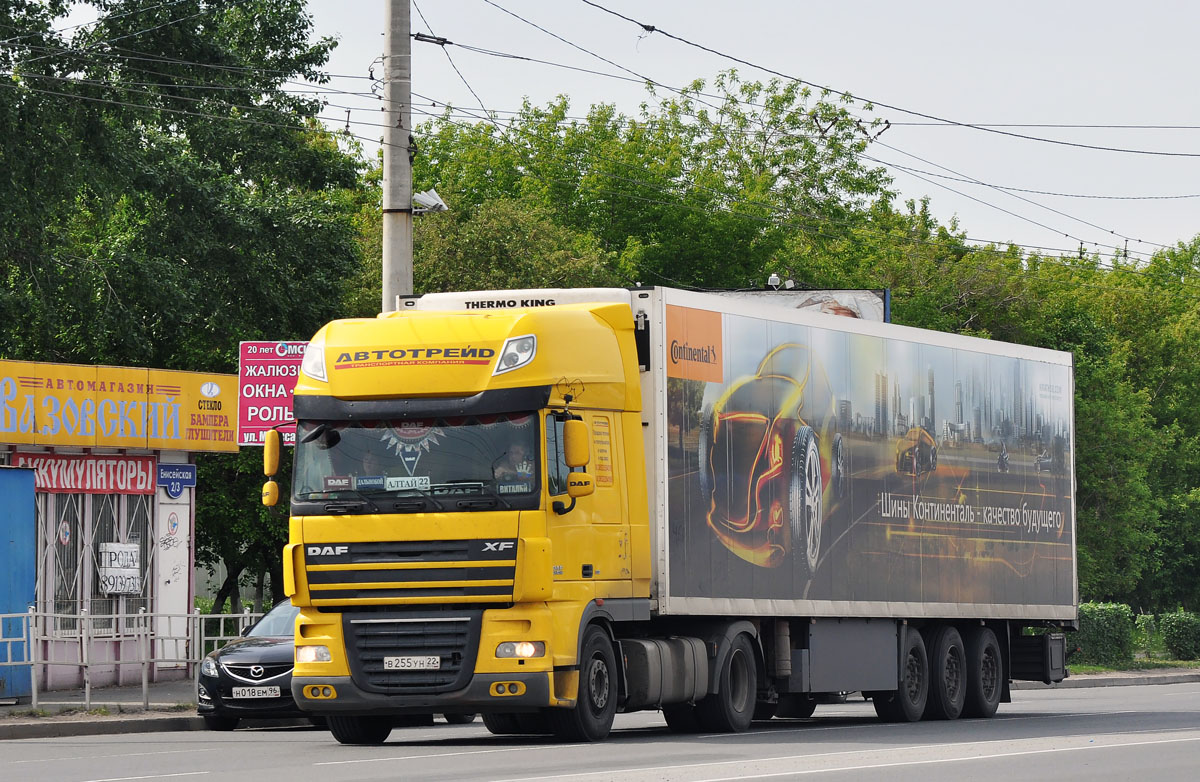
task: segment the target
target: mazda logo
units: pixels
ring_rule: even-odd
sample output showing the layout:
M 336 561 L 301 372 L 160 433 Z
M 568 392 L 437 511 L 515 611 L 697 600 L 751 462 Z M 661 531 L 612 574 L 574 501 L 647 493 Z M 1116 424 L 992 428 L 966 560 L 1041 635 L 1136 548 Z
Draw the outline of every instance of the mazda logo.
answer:
M 265 672 L 263 666 L 259 665 L 253 665 L 250 669 L 250 674 L 255 678 L 261 678 Z

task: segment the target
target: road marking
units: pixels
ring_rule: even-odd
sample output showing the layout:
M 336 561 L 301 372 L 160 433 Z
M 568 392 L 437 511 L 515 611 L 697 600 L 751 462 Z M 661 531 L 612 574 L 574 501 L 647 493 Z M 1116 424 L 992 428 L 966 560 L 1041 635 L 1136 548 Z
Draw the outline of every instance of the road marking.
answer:
M 762 773 L 745 776 L 708 778 L 698 779 L 693 782 L 733 782 L 746 779 L 759 779 L 852 771 L 860 771 L 911 766 L 974 761 L 1078 751 L 1146 746 L 1200 741 L 1200 737 L 1106 744 L 1091 744 L 1074 747 L 1053 748 L 952 758 L 929 759 L 876 764 L 847 766 L 821 769 L 809 769 L 770 773 Z
M 7 761 L 7 765 L 48 762 L 83 760 L 104 760 L 116 758 L 121 758 L 179 754 L 205 752 L 212 752 L 210 748 L 203 749 L 179 750 L 160 752 L 152 752 L 130 753 L 100 756 L 96 755 L 46 758 Z
M 944 749 L 1014 743 L 1043 737 L 1021 737 L 980 741 L 970 741 L 935 744 L 921 744 L 865 750 L 860 749 L 832 752 L 759 758 L 756 762 L 768 763 L 795 760 L 809 760 L 853 755 L 858 756 L 887 752 L 892 753 L 916 750 Z M 725 765 L 746 765 L 749 761 L 743 757 L 735 760 L 624 769 L 610 769 L 605 771 L 585 772 L 534 777 L 526 776 L 501 778 L 492 782 L 541 782 L 558 779 L 574 779 L 599 776 L 610 780 L 617 775 L 651 772 L 660 773 Z M 1200 741 L 1200 736 L 1194 737 L 1108 745 L 1102 746 L 1138 746 L 1146 744 Z M 1125 736 L 1137 733 L 1164 733 L 1172 731 L 1155 728 L 1138 731 L 1125 731 L 1087 734 L 1093 737 L 1108 736 Z M 717 782 L 751 778 L 786 775 L 787 774 L 754 774 L 738 777 L 711 778 L 692 782 Z M 908 765 L 927 761 L 911 761 L 892 764 L 865 765 L 825 770 L 841 770 L 883 768 L 893 765 Z M 998 754 L 978 757 L 1004 757 L 1009 755 L 1036 754 L 1052 750 L 1030 750 L 1016 753 Z M 746 735 L 742 734 L 714 734 L 696 738 L 709 738 L 717 736 Z M 791 774 L 816 773 L 816 769 L 803 771 L 785 772 Z M 957 758 L 936 761 L 945 762 L 975 758 Z M 1195 726 L 1177 730 L 1196 730 Z M 1089 748 L 1090 745 L 1075 749 Z
M 168 774 L 158 774 L 143 776 L 136 776 L 116 778 L 109 778 L 89 780 L 83 782 L 132 782 L 133 780 L 162 779 L 188 776 L 205 775 L 211 773 L 207 771 L 196 771 L 194 772 L 184 772 Z

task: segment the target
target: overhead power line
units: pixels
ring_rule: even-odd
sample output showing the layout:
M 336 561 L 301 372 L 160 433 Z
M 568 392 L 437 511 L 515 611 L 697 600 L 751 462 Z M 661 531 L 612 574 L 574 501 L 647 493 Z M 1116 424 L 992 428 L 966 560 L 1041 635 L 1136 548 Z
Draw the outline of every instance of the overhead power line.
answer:
M 638 26 L 647 33 L 657 33 L 683 44 L 731 61 L 801 84 L 830 93 L 860 100 L 873 105 L 950 126 L 956 126 L 1029 141 L 1091 150 L 1154 156 L 1200 158 L 1200 152 L 1186 152 L 1150 150 L 1087 144 L 1018 133 L 992 126 L 976 125 L 906 108 L 805 80 L 797 77 L 690 40 L 612 10 L 592 0 L 579 0 L 585 4 Z

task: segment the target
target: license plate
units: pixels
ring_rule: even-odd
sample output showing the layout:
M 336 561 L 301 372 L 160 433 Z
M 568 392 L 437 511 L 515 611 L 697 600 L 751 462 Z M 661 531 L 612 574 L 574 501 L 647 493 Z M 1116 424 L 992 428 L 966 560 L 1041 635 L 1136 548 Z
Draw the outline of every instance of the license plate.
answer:
M 431 656 L 397 656 L 383 657 L 384 670 L 436 670 L 440 668 L 441 660 L 438 655 Z
M 234 699 L 275 698 L 280 697 L 280 686 L 258 686 L 256 687 L 236 687 L 232 688 L 232 694 Z

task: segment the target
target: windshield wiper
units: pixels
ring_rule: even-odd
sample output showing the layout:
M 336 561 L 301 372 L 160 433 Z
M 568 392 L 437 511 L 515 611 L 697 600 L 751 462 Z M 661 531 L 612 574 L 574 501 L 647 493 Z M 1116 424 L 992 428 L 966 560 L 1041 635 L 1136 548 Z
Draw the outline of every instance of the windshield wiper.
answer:
M 326 492 L 309 492 L 300 496 L 301 501 L 324 501 L 324 510 L 328 513 L 335 514 L 344 514 L 362 510 L 368 508 L 377 514 L 380 510 L 376 503 L 361 492 L 353 489 L 340 488 Z M 339 495 L 331 498 L 327 495 Z
M 443 493 L 449 495 L 480 495 L 476 498 L 459 500 L 455 505 L 461 509 L 488 509 L 500 506 L 506 509 L 511 509 L 513 505 L 488 486 L 485 481 L 469 479 L 462 479 L 443 482 L 432 487 L 435 491 L 440 487 L 444 487 Z

